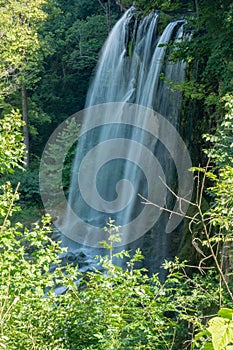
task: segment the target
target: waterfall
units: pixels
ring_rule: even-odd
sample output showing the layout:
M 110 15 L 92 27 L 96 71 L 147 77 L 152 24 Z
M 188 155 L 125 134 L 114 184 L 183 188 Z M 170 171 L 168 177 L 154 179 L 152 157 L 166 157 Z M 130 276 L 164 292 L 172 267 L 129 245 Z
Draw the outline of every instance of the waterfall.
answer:
M 143 234 L 149 231 L 154 232 L 151 237 L 157 234 L 157 238 L 149 244 L 157 246 L 158 264 L 168 255 L 167 242 L 169 232 L 178 225 L 182 218 L 176 217 L 170 227 L 168 221 L 170 213 L 163 213 L 162 207 L 178 209 L 166 186 L 173 188 L 178 179 L 182 184 L 181 194 L 187 198 L 189 183 L 185 184 L 186 179 L 190 178 L 185 168 L 181 175 L 177 169 L 177 164 L 191 164 L 175 129 L 179 127 L 179 115 L 182 96 L 180 91 L 170 89 L 168 81 L 183 82 L 186 65 L 182 62 L 172 63 L 169 59 L 169 49 L 167 45 L 170 41 L 182 40 L 185 22 L 181 20 L 171 22 L 159 36 L 158 29 L 159 13 L 153 13 L 142 19 L 137 14 L 135 9 L 131 8 L 125 13 L 112 30 L 102 50 L 93 80 L 88 91 L 81 135 L 79 139 L 73 167 L 68 202 L 68 209 L 61 229 L 64 233 L 63 244 L 74 250 L 81 244 L 92 247 L 98 247 L 98 242 L 107 238 L 103 228 L 110 217 L 115 220 L 116 225 L 121 226 L 122 240 L 117 246 L 132 244 L 142 238 Z M 157 207 L 144 204 L 139 194 L 157 203 Z M 155 131 L 150 130 L 156 122 Z M 161 73 L 166 78 L 161 80 Z M 109 115 L 113 122 L 109 123 Z M 142 212 L 147 214 L 143 218 Z

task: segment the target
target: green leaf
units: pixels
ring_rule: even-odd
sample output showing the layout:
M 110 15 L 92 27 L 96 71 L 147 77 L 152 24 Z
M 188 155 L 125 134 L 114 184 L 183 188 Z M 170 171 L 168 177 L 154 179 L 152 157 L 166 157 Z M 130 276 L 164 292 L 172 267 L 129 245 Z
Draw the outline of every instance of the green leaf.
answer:
M 196 341 L 200 339 L 205 336 L 209 336 L 210 334 L 210 332 L 206 330 L 201 332 L 200 331 L 197 335 L 196 333 L 195 340 Z
M 212 343 L 209 342 L 204 345 L 204 350 L 214 350 Z
M 233 322 L 223 318 L 219 317 L 215 317 L 209 321 L 209 326 L 207 329 L 211 334 L 212 335 L 212 339 L 214 350 L 224 350 L 226 346 L 232 342 L 233 340 Z
M 220 317 L 226 318 L 232 321 L 233 319 L 233 310 L 228 308 L 223 308 L 219 310 L 218 315 Z

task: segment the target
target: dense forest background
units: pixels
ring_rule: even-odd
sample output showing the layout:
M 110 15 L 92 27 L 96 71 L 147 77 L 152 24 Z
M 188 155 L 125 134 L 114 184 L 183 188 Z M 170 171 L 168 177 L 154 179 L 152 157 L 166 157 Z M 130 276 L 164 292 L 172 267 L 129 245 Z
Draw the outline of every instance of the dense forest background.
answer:
M 61 265 L 56 257 L 61 253 L 58 243 L 51 240 L 51 228 L 48 217 L 41 219 L 43 209 L 39 192 L 38 177 L 40 157 L 50 135 L 59 124 L 72 114 L 84 108 L 86 92 L 97 62 L 100 50 L 111 28 L 124 11 L 132 5 L 131 1 L 73 0 L 0 0 L 1 7 L 0 28 L 0 181 L 1 185 L 0 202 L 0 269 L 2 281 L 0 289 L 0 316 L 1 322 L 0 349 L 204 349 L 233 349 L 232 237 L 233 233 L 233 60 L 233 3 L 229 0 L 218 0 L 211 2 L 203 0 L 137 0 L 134 4 L 143 17 L 152 11 L 160 11 L 159 31 L 172 19 L 183 18 L 187 20 L 187 32 L 191 34 L 190 40 L 177 44 L 172 56 L 173 60 L 186 60 L 186 80 L 181 85 L 169 82 L 172 89 L 179 89 L 184 93 L 180 131 L 189 148 L 194 166 L 196 194 L 185 224 L 187 228 L 180 257 L 173 262 L 166 262 L 164 267 L 168 272 L 167 280 L 163 284 L 156 275 L 147 278 L 145 271 L 135 267 L 142 258 L 138 251 L 128 264 L 125 272 L 113 264 L 112 254 L 102 260 L 103 271 L 81 276 L 76 267 Z M 64 187 L 68 189 L 71 156 L 64 169 Z M 118 229 L 110 221 L 108 229 L 111 240 Z M 58 286 L 66 286 L 66 293 L 58 297 L 55 291 Z M 112 252 L 111 244 L 107 244 L 107 248 Z M 82 286 L 77 289 L 77 280 Z

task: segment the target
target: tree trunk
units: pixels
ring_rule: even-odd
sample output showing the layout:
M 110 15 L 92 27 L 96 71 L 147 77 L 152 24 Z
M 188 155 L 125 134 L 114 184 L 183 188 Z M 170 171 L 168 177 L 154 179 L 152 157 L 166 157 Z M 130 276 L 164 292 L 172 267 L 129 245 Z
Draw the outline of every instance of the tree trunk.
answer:
M 28 114 L 27 97 L 27 93 L 25 84 L 22 84 L 22 114 L 23 120 L 25 124 L 23 127 L 24 140 L 25 148 L 26 146 L 25 162 L 25 167 L 27 168 L 29 165 L 29 137 L 28 118 Z

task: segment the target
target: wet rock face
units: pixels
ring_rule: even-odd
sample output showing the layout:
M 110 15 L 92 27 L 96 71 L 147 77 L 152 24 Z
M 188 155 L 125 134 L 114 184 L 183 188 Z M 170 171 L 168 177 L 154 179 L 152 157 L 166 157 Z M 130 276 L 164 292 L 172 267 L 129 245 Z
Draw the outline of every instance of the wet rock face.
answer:
M 78 266 L 79 271 L 84 273 L 88 271 L 92 271 L 95 269 L 101 269 L 97 259 L 95 257 L 100 254 L 98 251 L 92 248 L 85 247 L 81 245 L 76 244 L 74 249 L 70 247 L 73 247 L 71 240 L 70 241 L 67 237 L 64 243 L 64 236 L 62 246 L 68 249 L 65 252 L 59 255 L 58 259 L 62 260 L 61 261 L 61 266 L 65 266 L 69 264 L 73 264 L 74 266 Z M 62 235 L 60 231 L 54 226 L 52 239 L 56 241 L 62 241 Z M 53 272 L 56 267 L 55 264 L 51 266 L 51 272 Z
M 100 267 L 97 259 L 89 254 L 87 253 L 86 249 L 81 248 L 71 252 L 68 251 L 60 256 L 60 258 L 62 261 L 62 266 L 66 266 L 68 264 L 72 264 L 76 266 L 78 266 L 78 270 L 83 273 L 85 273 L 88 271 L 93 271 L 96 269 L 100 269 Z
M 58 260 L 61 260 L 61 264 L 60 266 L 64 267 L 70 264 L 75 265 L 73 266 L 78 266 L 78 271 L 83 275 L 77 276 L 77 280 L 75 282 L 78 289 L 82 279 L 84 278 L 86 273 L 102 269 L 97 258 L 98 252 L 90 248 L 85 247 L 81 246 L 76 249 L 69 249 L 63 253 L 58 256 Z M 61 233 L 58 229 L 54 227 L 52 239 L 56 241 L 61 241 Z M 67 289 L 66 287 L 61 285 L 55 288 L 55 292 L 58 296 L 66 293 Z M 50 272 L 53 273 L 58 265 L 53 263 L 50 267 Z
M 89 272 L 96 270 L 100 270 L 101 268 L 98 262 L 98 260 L 89 255 L 81 249 L 76 249 L 78 250 L 70 252 L 68 251 L 60 255 L 59 258 L 62 260 L 61 265 L 65 267 L 66 265 L 71 264 L 78 266 L 78 271 L 82 273 L 83 275 L 76 280 L 75 283 L 78 289 L 82 279 L 83 279 L 86 273 Z M 58 286 L 55 290 L 56 295 L 61 295 L 65 293 L 66 293 L 67 289 L 65 286 Z

